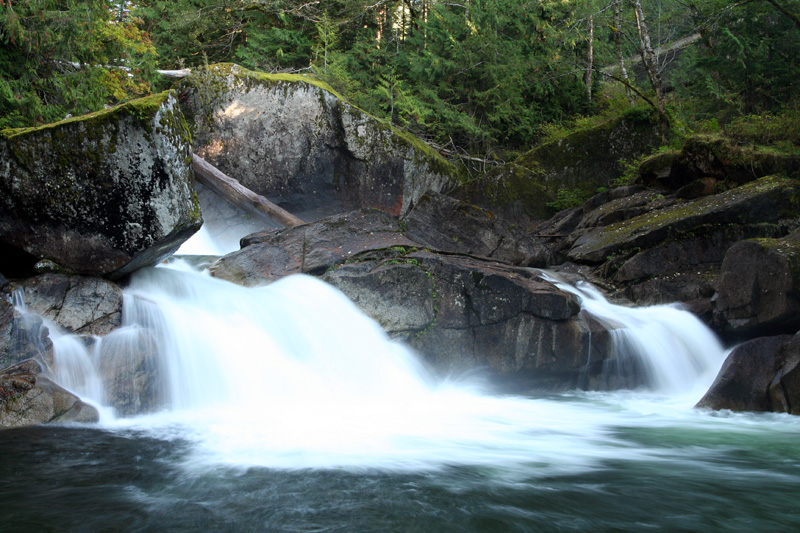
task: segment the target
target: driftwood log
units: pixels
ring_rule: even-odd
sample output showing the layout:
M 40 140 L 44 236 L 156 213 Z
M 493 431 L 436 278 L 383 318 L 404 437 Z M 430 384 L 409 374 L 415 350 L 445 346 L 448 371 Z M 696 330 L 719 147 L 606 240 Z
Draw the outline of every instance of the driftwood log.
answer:
M 199 156 L 193 154 L 193 167 L 197 181 L 210 188 L 228 202 L 254 215 L 278 222 L 286 226 L 295 226 L 305 224 L 304 221 L 242 185 L 236 180 L 228 176 Z

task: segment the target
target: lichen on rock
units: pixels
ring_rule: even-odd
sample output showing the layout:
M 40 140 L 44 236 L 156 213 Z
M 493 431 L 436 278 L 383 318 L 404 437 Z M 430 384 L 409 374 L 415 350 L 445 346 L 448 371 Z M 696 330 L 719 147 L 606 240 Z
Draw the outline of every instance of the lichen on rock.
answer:
M 153 264 L 174 250 L 203 224 L 193 186 L 190 133 L 173 94 L 165 92 L 99 112 L 36 128 L 2 131 L 0 142 L 0 239 L 37 257 L 49 259 L 70 270 L 80 273 L 118 278 L 141 267 Z

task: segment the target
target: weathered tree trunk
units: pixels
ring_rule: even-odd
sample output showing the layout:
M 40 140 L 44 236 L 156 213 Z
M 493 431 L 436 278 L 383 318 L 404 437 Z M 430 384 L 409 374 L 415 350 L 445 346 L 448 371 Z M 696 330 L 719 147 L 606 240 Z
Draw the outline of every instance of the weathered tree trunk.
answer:
M 635 105 L 635 100 L 631 91 L 628 73 L 625 65 L 625 61 L 622 44 L 622 11 L 621 0 L 614 0 L 614 8 L 615 40 L 616 48 L 620 66 L 620 77 L 624 80 L 624 84 L 627 96 L 631 105 Z
M 592 99 L 593 73 L 594 47 L 594 16 L 590 15 L 588 23 L 589 23 L 588 31 L 589 30 L 588 42 L 587 65 L 584 77 L 584 81 L 586 86 L 587 96 L 587 101 L 591 103 Z
M 295 226 L 305 224 L 304 221 L 281 208 L 260 195 L 243 186 L 236 180 L 229 177 L 199 156 L 193 154 L 193 167 L 197 181 L 207 186 L 226 200 L 236 206 L 241 208 L 254 215 L 267 218 L 272 221 L 277 221 L 287 226 Z
M 654 50 L 652 46 L 645 18 L 644 12 L 642 8 L 641 0 L 629 0 L 633 6 L 636 20 L 640 45 L 640 53 L 649 79 L 656 93 L 656 98 L 659 112 L 665 121 L 667 118 L 662 80 L 656 64 L 656 59 Z
M 777 10 L 790 19 L 796 26 L 800 31 L 800 17 L 791 12 L 785 7 L 777 2 L 777 0 L 765 0 L 770 4 Z

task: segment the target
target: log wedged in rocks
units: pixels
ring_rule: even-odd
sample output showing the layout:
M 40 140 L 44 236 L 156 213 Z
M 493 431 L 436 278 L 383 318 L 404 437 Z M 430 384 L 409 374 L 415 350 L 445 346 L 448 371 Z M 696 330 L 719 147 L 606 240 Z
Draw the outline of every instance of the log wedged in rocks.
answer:
M 193 72 L 181 85 L 187 95 L 183 107 L 196 124 L 193 145 L 195 152 L 227 175 L 235 177 L 245 187 L 267 198 L 288 211 L 307 221 L 363 207 L 374 207 L 395 215 L 405 214 L 427 189 L 441 190 L 454 184 L 455 168 L 424 142 L 383 123 L 340 98 L 329 86 L 315 79 L 298 75 L 256 73 L 233 64 L 220 64 Z
M 218 169 L 194 153 L 192 156 L 194 172 L 197 180 L 234 205 L 241 208 L 247 212 L 260 217 L 265 217 L 269 220 L 276 220 L 285 226 L 295 226 L 305 224 L 304 221 L 281 208 L 262 196 L 257 194 L 243 186 L 239 182 L 223 173 Z

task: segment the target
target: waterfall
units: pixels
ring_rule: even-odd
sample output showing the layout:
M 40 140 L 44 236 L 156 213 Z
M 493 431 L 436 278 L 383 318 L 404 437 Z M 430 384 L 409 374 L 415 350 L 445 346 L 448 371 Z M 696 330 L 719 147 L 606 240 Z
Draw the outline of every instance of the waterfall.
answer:
M 105 416 L 100 421 L 110 429 L 146 431 L 164 439 L 188 439 L 194 446 L 188 465 L 222 464 L 282 468 L 332 467 L 397 469 L 439 469 L 449 464 L 480 465 L 524 476 L 585 471 L 619 454 L 620 442 L 615 429 L 629 423 L 618 408 L 608 409 L 621 395 L 583 401 L 578 392 L 562 397 L 487 396 L 475 383 L 434 377 L 414 352 L 389 337 L 338 290 L 311 276 L 294 275 L 260 288 L 240 287 L 175 264 L 137 271 L 124 291 L 122 327 L 87 346 L 70 335 L 55 335 L 58 380 L 83 396 L 115 395 L 117 418 Z M 585 311 L 607 324 L 618 337 L 617 350 L 638 358 L 648 371 L 656 397 L 639 391 L 635 400 L 625 399 L 626 410 L 689 412 L 722 360 L 722 351 L 712 334 L 687 313 L 674 307 L 630 309 L 610 304 L 590 285 L 568 286 L 556 280 L 562 288 L 580 296 Z M 651 453 L 637 446 L 626 448 L 627 457 L 646 457 Z M 698 396 L 676 399 L 663 394 L 687 391 Z M 96 375 L 105 376 L 104 389 L 93 381 Z
M 649 389 L 674 395 L 685 394 L 698 397 L 708 389 L 725 357 L 725 351 L 717 338 L 697 317 L 681 308 L 678 304 L 659 305 L 644 307 L 627 307 L 610 303 L 597 288 L 585 282 L 570 283 L 550 272 L 541 271 L 543 276 L 564 291 L 576 295 L 580 300 L 582 309 L 605 327 L 610 333 L 614 356 L 604 361 L 604 379 L 631 388 L 643 384 Z

